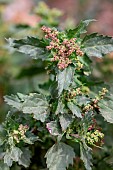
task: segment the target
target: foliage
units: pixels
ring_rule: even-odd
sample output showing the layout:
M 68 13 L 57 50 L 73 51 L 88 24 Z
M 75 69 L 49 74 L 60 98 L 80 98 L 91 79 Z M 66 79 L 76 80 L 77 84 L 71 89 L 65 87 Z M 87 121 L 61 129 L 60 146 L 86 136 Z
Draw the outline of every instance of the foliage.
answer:
M 32 6 L 28 9 L 26 8 L 32 4 L 31 0 L 28 1 L 26 7 L 26 0 L 21 0 L 23 1 L 15 1 L 8 5 L 7 3 L 3 5 L 0 4 L 0 24 L 1 22 L 0 33 L 1 38 L 0 41 L 0 108 L 1 108 L 0 112 L 2 115 L 0 118 L 0 122 L 3 121 L 5 116 L 8 109 L 6 104 L 4 103 L 3 98 L 4 94 L 9 94 L 9 95 L 18 91 L 22 93 L 29 93 L 29 92 L 37 90 L 38 86 L 38 84 L 41 84 L 45 82 L 48 78 L 48 77 L 45 73 L 44 64 L 40 59 L 39 62 L 38 62 L 31 60 L 31 58 L 27 56 L 33 53 L 34 58 L 38 56 L 39 52 L 40 52 L 40 57 L 44 56 L 44 51 L 39 48 L 38 52 L 37 49 L 31 45 L 29 48 L 26 44 L 26 54 L 22 55 L 13 49 L 9 47 L 6 40 L 10 37 L 17 38 L 23 37 L 26 35 L 36 36 L 43 37 L 44 35 L 40 28 L 41 28 L 42 22 L 51 27 L 54 26 L 58 27 L 61 12 L 60 11 L 56 9 L 50 9 L 44 2 L 40 2 L 35 6 L 34 6 L 32 10 Z M 5 13 L 7 17 L 8 15 L 8 19 L 12 19 L 9 17 L 13 17 L 12 21 L 7 23 L 5 19 L 3 21 Z M 24 8 L 23 5 L 24 3 L 25 9 L 22 13 L 20 11 L 19 16 L 20 19 L 22 15 L 22 20 L 18 20 L 18 11 L 20 8 L 20 10 Z M 30 25 L 30 23 L 34 23 L 32 16 L 40 20 L 35 20 L 35 25 Z M 48 12 L 45 17 L 43 14 L 46 9 Z M 12 16 L 12 8 L 15 10 Z M 39 13 L 38 10 L 40 7 L 41 11 Z M 25 17 L 29 16 L 29 20 Z M 35 80 L 38 80 L 36 85 Z M 18 2 L 19 2 L 19 8 L 18 10 Z M 33 36 L 34 40 L 35 42 L 35 38 Z M 24 21 L 28 21 L 27 23 Z M 56 14 L 59 13 L 59 15 Z M 8 8 L 9 10 L 6 9 Z M 22 14 L 24 13 L 25 15 Z M 43 79 L 41 78 L 44 77 Z
M 47 159 L 47 167 L 51 170 L 59 170 L 57 169 L 66 170 L 64 169 L 70 165 L 68 164 L 73 164 L 73 159 L 75 156 L 75 154 L 73 148 L 68 145 L 65 144 L 61 142 L 58 142 L 60 143 L 54 145 L 50 148 L 45 156 Z
M 113 51 L 113 39 L 110 37 L 99 35 L 96 33 L 89 35 L 84 35 L 86 32 L 86 28 L 91 21 L 90 19 L 85 21 L 81 21 L 79 25 L 73 30 L 59 31 L 55 28 L 50 28 L 43 25 L 42 30 L 45 34 L 45 38 L 41 39 L 36 37 L 27 37 L 21 40 L 9 39 L 10 45 L 16 50 L 29 55 L 36 59 L 42 59 L 46 66 L 47 72 L 49 75 L 49 79 L 45 90 L 43 86 L 39 86 L 39 91 L 27 95 L 25 94 L 17 93 L 17 95 L 5 96 L 5 100 L 12 108 L 8 114 L 5 121 L 2 126 L 2 129 L 0 134 L 1 138 L 1 153 L 4 164 L 10 167 L 12 166 L 13 162 L 17 162 L 25 167 L 29 167 L 31 155 L 30 149 L 30 145 L 34 145 L 37 143 L 45 142 L 45 138 L 51 141 L 51 146 L 48 146 L 49 149 L 45 155 L 47 166 L 41 166 L 41 168 L 47 168 L 50 170 L 66 170 L 66 168 L 70 168 L 76 158 L 79 154 L 82 161 L 83 161 L 86 169 L 91 170 L 92 168 L 92 154 L 95 148 L 102 148 L 104 135 L 101 128 L 98 123 L 97 116 L 103 116 L 108 122 L 113 123 L 112 108 L 111 104 L 112 100 L 112 94 L 110 97 L 107 89 L 99 84 L 99 89 L 96 82 L 92 81 L 90 76 L 91 72 L 90 64 L 93 59 L 93 56 L 102 57 L 106 54 Z M 80 147 L 80 152 L 77 156 L 76 149 L 72 145 L 78 143 Z M 105 99 L 109 97 L 109 102 Z

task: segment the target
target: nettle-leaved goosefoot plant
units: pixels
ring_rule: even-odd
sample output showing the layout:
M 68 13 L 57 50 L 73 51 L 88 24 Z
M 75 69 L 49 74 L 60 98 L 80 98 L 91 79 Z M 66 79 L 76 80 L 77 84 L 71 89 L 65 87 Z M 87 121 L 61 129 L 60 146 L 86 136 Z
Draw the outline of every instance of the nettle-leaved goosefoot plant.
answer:
M 91 80 L 91 60 L 93 56 L 101 58 L 105 55 L 113 51 L 113 38 L 95 33 L 88 35 L 84 34 L 88 25 L 92 20 L 86 20 L 81 22 L 76 28 L 72 30 L 60 31 L 55 28 L 49 28 L 43 25 L 42 30 L 46 37 L 42 39 L 35 37 L 28 37 L 19 40 L 9 39 L 10 46 L 21 52 L 31 56 L 33 59 L 43 59 L 47 72 L 49 75 L 49 79 L 46 85 L 47 94 L 45 93 L 44 86 L 40 87 L 38 92 L 27 94 L 16 93 L 18 95 L 4 96 L 5 102 L 13 108 L 8 113 L 5 121 L 2 125 L 0 134 L 1 156 L 4 162 L 5 166 L 11 167 L 14 161 L 25 167 L 29 167 L 30 163 L 31 153 L 28 145 L 34 145 L 34 142 L 43 142 L 43 138 L 40 134 L 45 134 L 54 141 L 54 145 L 48 150 L 45 156 L 48 170 L 66 170 L 72 164 L 76 158 L 76 151 L 71 144 L 71 141 L 79 144 L 80 148 L 80 158 L 84 163 L 86 170 L 91 170 L 93 165 L 92 160 L 93 147 L 102 147 L 104 136 L 101 126 L 100 128 L 95 116 L 100 115 L 108 122 L 113 123 L 113 96 L 106 88 Z

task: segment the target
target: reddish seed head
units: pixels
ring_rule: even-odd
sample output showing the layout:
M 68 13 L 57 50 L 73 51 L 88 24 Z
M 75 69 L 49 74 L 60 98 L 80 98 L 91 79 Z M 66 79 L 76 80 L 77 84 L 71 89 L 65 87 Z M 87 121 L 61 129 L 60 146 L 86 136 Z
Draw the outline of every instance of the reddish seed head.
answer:
M 90 127 L 89 126 L 88 131 L 90 131 L 94 128 L 92 127 Z
M 42 29 L 46 34 L 45 37 L 46 38 L 51 40 L 50 45 L 46 47 L 49 51 L 50 50 L 54 49 L 56 54 L 55 55 L 51 60 L 52 61 L 58 61 L 58 64 L 57 65 L 59 69 L 63 69 L 67 67 L 68 67 L 68 65 L 72 63 L 70 59 L 68 58 L 75 50 L 76 52 L 76 54 L 82 56 L 83 54 L 83 52 L 81 51 L 79 46 L 75 43 L 76 39 L 77 38 L 73 38 L 69 40 L 68 39 L 64 39 L 63 42 L 60 42 L 60 41 L 57 36 L 59 32 L 57 30 L 53 30 L 50 28 L 43 26 Z
M 54 47 L 50 45 L 51 46 L 46 46 L 47 51 L 48 50 L 51 50 L 53 47 L 54 49 Z
M 45 38 L 48 39 L 49 38 L 48 35 L 45 35 Z
M 44 26 L 42 26 L 41 30 L 45 31 L 46 29 L 46 27 Z
M 66 40 L 65 38 L 62 44 L 66 45 L 68 42 L 67 38 Z

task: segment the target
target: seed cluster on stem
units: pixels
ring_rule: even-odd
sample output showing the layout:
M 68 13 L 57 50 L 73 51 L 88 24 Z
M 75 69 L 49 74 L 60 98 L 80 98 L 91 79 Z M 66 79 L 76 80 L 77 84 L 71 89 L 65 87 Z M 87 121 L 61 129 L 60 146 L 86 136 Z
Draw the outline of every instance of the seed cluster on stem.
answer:
M 83 56 L 84 54 L 81 50 L 79 46 L 76 42 L 76 40 L 78 39 L 74 38 L 69 39 L 65 38 L 62 40 L 60 40 L 58 36 L 59 34 L 60 33 L 56 30 L 54 30 L 50 28 L 43 26 L 42 29 L 45 34 L 46 34 L 45 37 L 46 39 L 50 39 L 51 41 L 49 45 L 49 46 L 45 47 L 48 49 L 46 50 L 51 50 L 53 53 L 53 59 L 52 57 L 51 61 L 58 62 L 57 65 L 59 69 L 64 69 L 69 66 L 68 65 L 72 63 L 71 58 L 70 59 L 71 54 L 75 52 L 76 56 Z

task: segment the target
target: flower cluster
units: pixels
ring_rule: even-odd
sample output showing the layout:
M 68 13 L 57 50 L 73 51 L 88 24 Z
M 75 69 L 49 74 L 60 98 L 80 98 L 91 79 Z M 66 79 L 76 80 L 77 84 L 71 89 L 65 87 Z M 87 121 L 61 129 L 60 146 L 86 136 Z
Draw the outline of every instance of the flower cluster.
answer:
M 46 33 L 45 37 L 46 39 L 50 39 L 57 42 L 58 39 L 57 36 L 59 32 L 56 30 L 54 30 L 48 27 L 44 26 L 41 28 L 44 33 Z M 51 47 L 50 49 L 52 49 Z
M 50 29 L 52 28 L 48 28 L 44 26 L 43 25 L 42 30 L 46 33 L 45 38 L 46 38 L 51 40 L 50 45 L 46 47 L 47 49 L 52 51 L 53 55 L 52 61 L 57 61 L 58 63 L 57 65 L 59 69 L 63 69 L 67 67 L 68 67 L 68 65 L 72 63 L 71 59 L 70 58 L 71 54 L 75 52 L 76 54 L 76 56 L 83 56 L 84 54 L 80 49 L 79 45 L 76 42 L 76 38 L 69 39 L 63 38 L 63 40 L 59 39 L 58 34 L 59 36 L 59 32 L 56 30 Z
M 83 108 L 83 111 L 87 112 L 91 110 L 93 110 L 93 106 L 89 103 Z
M 79 61 L 76 63 L 77 67 L 76 69 L 79 70 L 83 68 L 83 64 Z
M 89 131 L 91 132 L 87 132 L 86 136 L 86 140 L 89 145 L 94 145 L 98 143 L 99 143 L 100 147 L 103 143 L 104 134 L 98 130 L 96 130 L 93 132 Z
M 101 92 L 100 90 L 99 92 L 99 96 L 102 100 L 103 98 L 106 94 L 108 91 L 106 88 L 102 88 Z
M 81 95 L 82 93 L 80 88 L 75 88 L 77 89 L 72 89 L 70 92 L 69 90 L 68 99 L 72 99 L 76 97 L 77 95 Z
M 83 111 L 87 112 L 91 110 L 98 109 L 99 110 L 98 102 L 102 99 L 103 99 L 106 94 L 108 91 L 106 88 L 102 88 L 102 89 L 103 90 L 99 91 L 99 95 L 95 97 L 92 101 L 85 106 L 84 105 Z
M 83 111 L 87 112 L 93 110 L 98 109 L 99 111 L 99 107 L 98 104 L 99 100 L 95 99 L 93 99 L 90 104 L 89 102 L 83 109 Z
M 25 134 L 28 129 L 29 129 L 27 125 L 23 126 L 25 125 L 20 124 L 18 129 L 13 131 L 12 135 L 11 135 L 16 142 L 19 143 L 21 139 L 22 140 L 26 138 Z

